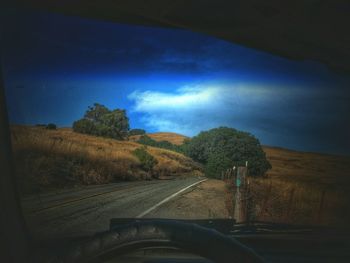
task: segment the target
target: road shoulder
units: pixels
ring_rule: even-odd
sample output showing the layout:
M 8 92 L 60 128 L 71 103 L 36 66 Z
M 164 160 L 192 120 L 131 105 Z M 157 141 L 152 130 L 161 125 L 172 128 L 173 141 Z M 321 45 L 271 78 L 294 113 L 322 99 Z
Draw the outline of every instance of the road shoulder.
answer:
M 148 218 L 162 218 L 185 219 L 195 219 L 218 218 L 230 218 L 229 213 L 225 204 L 225 184 L 223 181 L 212 179 L 206 181 L 199 184 L 164 204 L 145 216 Z

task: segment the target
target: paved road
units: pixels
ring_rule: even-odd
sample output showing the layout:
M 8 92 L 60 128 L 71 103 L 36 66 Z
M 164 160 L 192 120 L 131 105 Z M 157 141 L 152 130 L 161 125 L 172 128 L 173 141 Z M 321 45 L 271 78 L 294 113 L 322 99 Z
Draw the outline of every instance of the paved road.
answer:
M 36 237 L 42 238 L 90 235 L 100 231 L 108 230 L 109 226 L 109 220 L 112 218 L 133 218 L 142 215 L 148 210 L 175 193 L 203 179 L 204 178 L 190 177 L 186 178 L 173 180 L 159 180 L 151 181 L 129 182 L 82 188 L 37 196 L 28 197 L 22 200 L 22 204 L 28 226 L 32 234 Z

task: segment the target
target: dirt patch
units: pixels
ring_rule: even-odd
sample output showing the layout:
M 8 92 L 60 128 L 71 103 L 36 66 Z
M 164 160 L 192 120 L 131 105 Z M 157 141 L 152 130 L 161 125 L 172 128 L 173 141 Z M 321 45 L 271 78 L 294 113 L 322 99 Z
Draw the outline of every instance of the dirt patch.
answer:
M 226 186 L 224 182 L 219 180 L 210 179 L 190 189 L 183 194 L 175 198 L 161 206 L 146 216 L 149 218 L 162 218 L 185 219 L 196 219 L 219 218 L 230 218 L 230 214 L 226 207 L 226 202 L 225 198 L 226 190 Z

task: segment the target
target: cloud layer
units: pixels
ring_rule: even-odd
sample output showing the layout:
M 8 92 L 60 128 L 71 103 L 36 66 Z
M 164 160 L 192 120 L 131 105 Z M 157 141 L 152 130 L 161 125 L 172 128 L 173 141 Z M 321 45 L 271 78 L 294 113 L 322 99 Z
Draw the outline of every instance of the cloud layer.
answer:
M 192 137 L 201 131 L 221 126 L 227 126 L 250 132 L 259 138 L 263 144 L 277 145 L 297 149 L 307 149 L 315 151 L 322 151 L 334 147 L 334 149 L 343 145 L 350 127 L 344 121 L 344 117 L 349 107 L 346 98 L 339 96 L 340 92 L 333 89 L 332 93 L 323 91 L 319 88 L 307 88 L 268 86 L 241 83 L 243 84 L 208 86 L 186 86 L 173 91 L 134 91 L 128 97 L 134 104 L 132 111 L 140 113 L 146 129 L 157 131 L 169 131 L 184 134 Z M 341 127 L 336 132 L 333 127 Z
M 129 99 L 135 102 L 133 110 L 144 114 L 143 121 L 147 127 L 161 131 L 171 131 L 181 133 L 190 136 L 197 134 L 198 132 L 219 126 L 233 126 L 245 128 L 247 129 L 252 119 L 256 119 L 257 115 L 265 119 L 271 109 L 265 106 L 274 101 L 274 96 L 279 96 L 281 102 L 287 98 L 289 90 L 280 88 L 276 91 L 270 87 L 262 87 L 251 85 L 243 85 L 237 84 L 233 86 L 191 86 L 183 87 L 173 92 L 147 91 L 135 91 L 129 95 Z

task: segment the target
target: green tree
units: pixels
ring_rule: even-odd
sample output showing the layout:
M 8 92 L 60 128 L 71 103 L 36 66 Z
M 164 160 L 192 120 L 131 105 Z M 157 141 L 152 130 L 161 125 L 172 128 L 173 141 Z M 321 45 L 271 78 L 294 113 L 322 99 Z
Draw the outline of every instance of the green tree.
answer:
M 92 106 L 88 106 L 88 110 L 85 112 L 84 117 L 86 119 L 90 120 L 95 123 L 101 122 L 102 117 L 106 114 L 111 112 L 110 111 L 107 107 L 98 103 L 94 103 L 94 105 Z
M 249 163 L 249 175 L 256 176 L 263 176 L 267 170 L 271 168 L 271 165 L 268 161 L 258 139 L 249 133 L 226 127 L 220 127 L 208 131 L 202 132 L 198 135 L 194 137 L 189 141 L 185 142 L 183 149 L 186 155 L 199 162 L 205 164 L 208 176 L 219 176 L 221 172 L 234 165 L 237 166 L 243 166 L 247 160 Z
M 77 132 L 99 136 L 112 138 L 121 140 L 128 136 L 129 126 L 129 121 L 126 115 L 126 111 L 121 109 L 110 110 L 106 107 L 100 104 L 96 103 L 92 106 L 89 106 L 83 118 L 74 122 L 73 125 L 73 131 Z
M 221 178 L 221 173 L 222 171 L 226 171 L 227 169 L 232 168 L 232 160 L 225 155 L 225 153 L 221 152 L 216 154 L 211 154 L 208 159 L 205 166 L 205 173 L 208 177 L 217 178 Z

